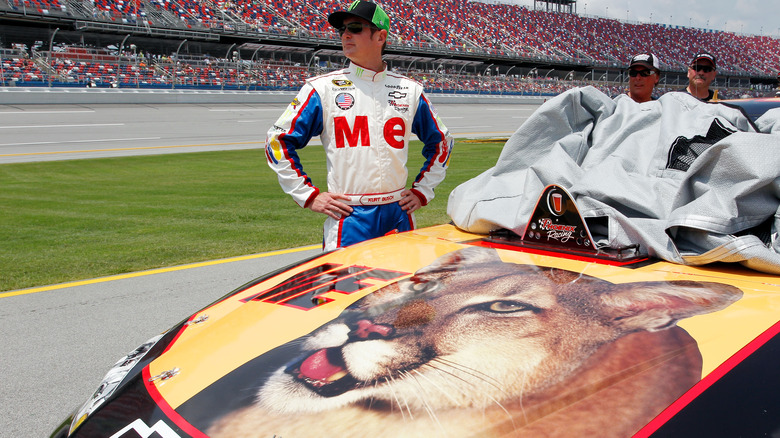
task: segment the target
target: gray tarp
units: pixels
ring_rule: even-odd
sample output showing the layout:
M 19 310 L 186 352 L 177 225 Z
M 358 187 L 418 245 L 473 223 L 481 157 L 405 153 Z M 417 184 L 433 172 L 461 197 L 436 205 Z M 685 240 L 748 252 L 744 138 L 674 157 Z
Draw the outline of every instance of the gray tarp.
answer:
M 548 184 L 560 184 L 572 194 L 598 245 L 618 248 L 638 243 L 645 254 L 677 263 L 699 265 L 718 261 L 743 263 L 750 268 L 780 274 L 780 134 L 780 110 L 771 110 L 753 125 L 740 110 L 720 104 L 704 103 L 684 93 L 668 93 L 655 101 L 639 104 L 624 95 L 614 100 L 592 87 L 569 90 L 544 104 L 508 139 L 495 166 L 456 188 L 449 196 L 448 212 L 455 225 L 467 231 L 484 233 L 503 227 L 522 234 L 540 193 Z

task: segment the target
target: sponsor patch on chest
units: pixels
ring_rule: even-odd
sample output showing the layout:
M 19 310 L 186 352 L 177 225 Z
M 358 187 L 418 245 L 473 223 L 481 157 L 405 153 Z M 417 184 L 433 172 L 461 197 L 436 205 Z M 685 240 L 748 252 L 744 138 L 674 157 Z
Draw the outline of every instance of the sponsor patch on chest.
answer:
M 340 109 L 345 110 L 351 109 L 355 102 L 355 99 L 353 95 L 349 93 L 341 93 L 336 96 L 335 101 L 336 104 Z

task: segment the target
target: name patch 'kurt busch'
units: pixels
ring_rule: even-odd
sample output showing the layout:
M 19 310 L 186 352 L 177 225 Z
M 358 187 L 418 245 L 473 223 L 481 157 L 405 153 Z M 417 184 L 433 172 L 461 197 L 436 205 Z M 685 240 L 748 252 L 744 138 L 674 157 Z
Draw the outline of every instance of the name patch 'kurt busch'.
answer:
M 335 97 L 335 102 L 338 107 L 343 110 L 347 110 L 353 107 L 355 101 L 353 96 L 348 93 L 340 93 Z

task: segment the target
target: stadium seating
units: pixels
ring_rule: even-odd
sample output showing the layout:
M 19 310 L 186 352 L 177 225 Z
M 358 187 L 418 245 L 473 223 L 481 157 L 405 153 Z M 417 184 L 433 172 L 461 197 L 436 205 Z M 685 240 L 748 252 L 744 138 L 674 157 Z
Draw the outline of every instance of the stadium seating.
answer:
M 2 83 L 36 83 L 45 81 L 47 76 L 32 59 L 21 57 L 8 58 L 4 57 L 0 59 L 2 65 Z
M 597 63 L 615 66 L 623 66 L 633 54 L 649 51 L 657 54 L 667 69 L 682 70 L 696 51 L 707 48 L 719 56 L 719 70 L 735 74 L 767 75 L 777 71 L 776 53 L 780 52 L 780 39 L 767 37 L 645 23 L 631 23 L 612 19 L 530 9 L 521 6 L 504 4 L 490 4 L 464 0 L 386 0 L 382 3 L 393 23 L 391 43 L 406 45 L 433 44 L 454 51 L 483 51 L 514 54 L 525 57 L 545 58 L 566 63 Z M 94 0 L 94 18 L 125 23 L 157 24 L 145 13 L 148 8 L 164 11 L 175 17 L 187 28 L 226 28 L 225 20 L 238 20 L 255 29 L 293 34 L 313 33 L 335 38 L 335 33 L 325 19 L 331 11 L 345 6 L 341 0 L 309 0 L 298 2 L 269 0 Z M 37 11 L 63 10 L 60 0 L 9 0 L 12 4 L 23 5 Z
M 747 35 L 649 23 L 638 23 L 558 12 L 535 10 L 516 5 L 483 3 L 465 0 L 383 0 L 382 4 L 392 20 L 390 44 L 415 47 L 425 45 L 456 52 L 498 53 L 570 64 L 600 65 L 623 69 L 633 54 L 651 51 L 659 56 L 664 70 L 684 72 L 691 57 L 698 50 L 707 49 L 718 55 L 718 67 L 720 75 L 755 76 L 772 76 L 778 73 L 777 55 L 780 51 L 780 39 L 765 36 Z M 168 26 L 196 29 L 226 29 L 238 23 L 262 32 L 282 32 L 289 35 L 312 35 L 335 39 L 338 35 L 327 23 L 326 17 L 332 11 L 346 6 L 344 0 L 308 0 L 297 2 L 278 0 L 93 0 L 93 19 L 126 24 Z M 253 65 L 232 65 L 226 60 L 206 65 L 204 60 L 194 61 L 186 67 L 157 63 L 140 68 L 137 62 L 91 58 L 80 60 L 78 65 L 65 65 L 64 59 L 74 59 L 73 53 L 54 56 L 56 60 L 50 67 L 58 78 L 79 82 L 96 77 L 104 78 L 100 83 L 139 84 L 151 83 L 220 86 L 288 86 L 294 88 L 310 73 L 283 64 L 261 72 Z M 458 77 L 454 75 L 426 75 L 421 72 L 423 82 L 441 90 L 543 93 L 558 93 L 562 84 L 535 78 L 516 82 L 512 78 Z M 49 11 L 68 11 L 62 0 L 6 0 L 9 5 L 45 14 Z M 25 63 L 23 72 L 18 59 L 4 60 L 17 81 L 46 74 Z
M 220 4 L 223 10 L 232 13 L 233 15 L 241 17 L 243 21 L 257 29 L 262 29 L 275 28 L 281 26 L 279 18 L 272 12 L 270 8 L 261 2 L 257 2 L 250 0 L 239 0 L 235 2 L 226 1 Z
M 152 59 L 148 64 L 146 58 L 134 59 L 122 58 L 116 62 L 89 61 L 77 60 L 55 55 L 51 60 L 52 84 L 56 86 L 86 86 L 132 88 L 190 88 L 268 90 L 298 90 L 306 78 L 316 74 L 306 67 L 285 61 L 266 59 L 259 59 L 253 62 L 218 59 L 199 56 L 183 57 L 178 64 L 168 57 Z M 575 86 L 593 85 L 612 97 L 625 92 L 625 86 L 600 82 L 567 81 L 554 78 L 473 74 L 459 73 L 455 71 L 435 72 L 420 70 L 413 70 L 403 72 L 422 83 L 429 92 L 440 93 L 554 96 Z M 21 85 L 47 84 L 48 76 L 39 66 L 45 59 L 35 61 L 23 58 L 2 58 L 3 80 Z M 746 94 L 759 95 L 750 89 L 720 89 L 721 98 L 736 98 Z M 678 86 L 657 88 L 657 96 L 669 91 L 680 91 Z
M 66 7 L 60 0 L 5 0 L 6 1 L 11 10 L 27 13 L 37 13 L 45 16 L 48 15 L 56 15 L 67 16 L 69 15 Z

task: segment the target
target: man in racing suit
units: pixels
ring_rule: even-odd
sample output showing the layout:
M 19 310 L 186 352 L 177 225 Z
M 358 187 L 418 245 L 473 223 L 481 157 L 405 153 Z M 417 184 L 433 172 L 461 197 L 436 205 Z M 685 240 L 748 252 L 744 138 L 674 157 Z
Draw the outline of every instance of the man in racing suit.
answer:
M 406 77 L 387 71 L 382 55 L 389 27 L 389 19 L 378 5 L 367 1 L 354 1 L 348 11 L 339 11 L 329 15 L 329 22 L 340 31 L 344 55 L 352 61 L 346 69 L 308 79 L 289 107 L 268 132 L 266 143 L 266 155 L 269 166 L 276 172 L 281 186 L 300 206 L 328 215 L 324 227 L 323 249 L 328 250 L 384 235 L 390 232 L 414 229 L 413 212 L 433 200 L 435 187 L 444 179 L 454 141 L 424 94 L 420 84 Z M 328 192 L 321 192 L 303 170 L 297 150 L 306 146 L 312 137 L 319 135 L 326 151 Z M 412 132 L 425 144 L 422 151 L 425 161 L 411 188 L 406 190 L 408 145 Z

